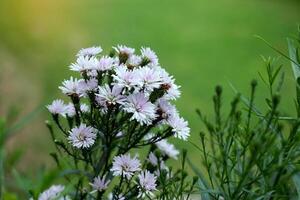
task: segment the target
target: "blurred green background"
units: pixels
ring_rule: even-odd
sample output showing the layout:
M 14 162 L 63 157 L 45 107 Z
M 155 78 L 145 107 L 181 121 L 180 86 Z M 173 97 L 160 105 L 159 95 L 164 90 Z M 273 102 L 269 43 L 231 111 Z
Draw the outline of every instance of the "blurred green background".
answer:
M 182 96 L 176 104 L 184 117 L 189 121 L 192 132 L 191 140 L 197 139 L 197 135 L 202 127 L 195 113 L 195 109 L 199 108 L 206 113 L 211 113 L 211 98 L 215 84 L 222 84 L 225 89 L 225 96 L 224 105 L 228 107 L 229 99 L 234 94 L 227 83 L 231 82 L 240 91 L 247 94 L 250 80 L 254 77 L 258 78 L 257 71 L 263 71 L 263 62 L 259 55 L 270 56 L 279 56 L 253 35 L 259 35 L 271 42 L 276 47 L 286 52 L 286 37 L 296 33 L 297 25 L 300 21 L 300 2 L 295 0 L 219 0 L 215 1 L 207 0 L 107 0 L 0 0 L 0 87 L 1 91 L 0 102 L 0 115 L 5 115 L 11 107 L 21 110 L 22 117 L 40 105 L 48 104 L 51 100 L 62 96 L 57 88 L 63 79 L 75 74 L 67 70 L 70 63 L 74 61 L 75 55 L 80 48 L 96 45 L 101 45 L 107 53 L 113 45 L 122 44 L 138 48 L 142 46 L 150 46 L 159 56 L 161 65 L 174 75 L 182 91 Z M 24 154 L 23 162 L 19 164 L 19 168 L 26 170 L 34 170 L 36 166 L 51 164 L 48 154 L 53 148 L 48 132 L 43 123 L 49 116 L 43 106 L 42 112 L 17 135 L 8 142 L 7 149 L 20 149 Z M 286 78 L 286 84 L 284 88 L 284 94 L 291 94 L 294 89 L 291 81 L 292 75 L 288 62 L 281 58 L 280 63 L 285 64 Z M 292 107 L 294 102 L 283 102 L 282 109 L 287 113 Z M 263 102 L 264 86 L 260 83 L 258 96 L 259 102 Z M 192 156 L 196 158 L 199 153 L 192 147 L 188 147 Z M 179 145 L 188 146 L 186 142 Z

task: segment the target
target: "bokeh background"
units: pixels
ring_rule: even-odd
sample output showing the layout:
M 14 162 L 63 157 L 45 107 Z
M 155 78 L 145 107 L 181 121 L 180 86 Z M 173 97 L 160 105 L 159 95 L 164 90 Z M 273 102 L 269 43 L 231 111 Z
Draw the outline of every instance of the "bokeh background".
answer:
M 101 45 L 107 53 L 113 45 L 122 44 L 138 48 L 142 46 L 150 46 L 159 56 L 161 65 L 176 77 L 177 84 L 181 85 L 182 96 L 176 104 L 184 117 L 189 121 L 192 132 L 191 140 L 196 142 L 199 131 L 203 128 L 195 113 L 195 109 L 199 108 L 206 114 L 212 113 L 212 107 L 211 98 L 216 84 L 222 84 L 225 91 L 224 107 L 229 106 L 230 98 L 235 94 L 229 86 L 230 81 L 238 90 L 247 95 L 249 91 L 249 84 L 252 78 L 259 78 L 257 73 L 264 71 L 261 55 L 278 57 L 278 55 L 254 35 L 260 35 L 282 51 L 287 53 L 286 44 L 286 37 L 291 36 L 296 33 L 297 26 L 300 21 L 300 2 L 295 0 L 174 0 L 15 0 L 0 0 L 0 113 L 2 117 L 11 112 L 19 112 L 17 120 L 35 110 L 35 117 L 31 118 L 22 130 L 8 141 L 7 148 L 9 153 L 13 153 L 12 149 L 22 153 L 22 158 L 17 165 L 20 170 L 33 173 L 36 168 L 42 165 L 50 166 L 53 164 L 48 154 L 53 148 L 48 132 L 44 125 L 44 121 L 50 117 L 44 106 L 49 103 L 55 98 L 62 97 L 58 88 L 62 80 L 74 74 L 67 69 L 70 63 L 74 61 L 75 55 L 80 48 L 96 45 Z M 292 75 L 288 61 L 279 58 L 279 63 L 283 63 L 286 74 L 286 83 L 282 94 L 290 94 L 294 89 L 291 82 Z M 179 146 L 188 148 L 191 156 L 196 160 L 199 153 L 188 143 L 179 143 Z M 259 102 L 263 103 L 264 85 L 260 80 L 259 90 L 257 97 Z M 283 102 L 282 109 L 287 112 L 292 108 L 294 102 Z

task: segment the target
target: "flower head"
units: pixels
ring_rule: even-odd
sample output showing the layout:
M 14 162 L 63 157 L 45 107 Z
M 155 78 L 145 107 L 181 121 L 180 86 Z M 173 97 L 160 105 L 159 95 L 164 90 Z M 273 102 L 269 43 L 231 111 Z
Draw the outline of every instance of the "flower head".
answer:
M 107 56 L 102 56 L 104 57 L 101 57 L 95 69 L 98 71 L 104 71 L 112 69 L 115 66 L 116 62 L 115 64 L 116 60 L 115 59 Z
M 156 191 L 156 176 L 148 171 L 147 170 L 142 172 L 138 175 L 139 181 L 139 188 L 140 192 L 139 196 L 142 197 L 146 194 L 149 195 L 153 195 L 152 193 L 155 189 Z
M 96 91 L 98 86 L 98 80 L 95 78 L 91 78 L 87 80 L 82 80 L 79 82 L 81 90 L 81 94 L 82 92 L 84 96 L 87 96 L 88 93 Z
M 74 147 L 79 148 L 88 148 L 94 144 L 96 137 L 96 130 L 92 127 L 84 125 L 86 124 L 82 124 L 78 127 L 74 127 L 76 128 L 71 129 L 70 134 L 68 138 L 70 142 Z
M 113 76 L 115 83 L 113 84 L 118 85 L 121 87 L 125 87 L 129 89 L 134 88 L 139 85 L 140 85 L 140 80 L 136 72 L 136 70 L 128 70 L 123 64 L 115 69 L 115 73 Z
M 66 109 L 65 105 L 63 101 L 59 99 L 55 100 L 50 104 L 51 105 L 46 106 L 49 111 L 50 112 L 55 115 L 56 114 L 64 115 L 66 111 Z
M 76 63 L 72 63 L 70 67 L 70 70 L 75 71 L 81 72 L 85 72 L 85 71 L 94 69 L 98 62 L 99 61 L 95 58 L 90 58 L 86 56 L 79 56 L 77 59 Z
M 157 106 L 157 111 L 159 116 L 164 120 L 163 123 L 167 123 L 167 119 L 173 116 L 173 115 L 177 115 L 178 112 L 175 106 L 173 105 L 168 101 L 162 98 L 160 99 L 158 99 L 156 104 Z
M 79 80 L 75 78 L 71 77 L 69 80 L 65 80 L 63 81 L 63 85 L 59 87 L 63 93 L 69 96 L 75 95 L 82 96 L 83 96 L 84 87 L 83 89 L 81 81 L 83 81 L 84 80 Z
M 157 156 L 152 152 L 150 152 L 148 158 L 148 160 L 151 165 L 157 167 L 155 166 L 159 166 L 160 169 L 167 169 L 167 167 L 162 159 L 163 158 L 157 158 Z
M 180 139 L 187 140 L 190 134 L 190 128 L 188 126 L 188 122 L 186 121 L 177 114 L 175 115 L 173 115 L 167 120 L 169 125 L 172 127 L 172 131 L 175 133 L 175 137 L 179 138 Z
M 96 47 L 98 46 L 93 46 L 95 47 L 84 48 L 80 50 L 77 54 L 78 57 L 83 56 L 83 57 L 88 56 L 88 57 L 95 56 L 98 54 L 100 54 L 102 52 L 102 48 L 100 46 Z
M 125 155 L 115 156 L 113 160 L 113 165 L 111 171 L 112 171 L 114 176 L 121 176 L 121 175 L 129 179 L 133 176 L 135 172 L 140 171 L 140 166 L 141 166 L 140 162 L 137 158 L 137 156 L 131 158 L 129 154 Z
M 117 85 L 116 85 L 111 88 L 110 87 L 108 84 L 104 84 L 106 85 L 99 87 L 99 91 L 96 95 L 98 99 L 99 102 L 104 102 L 108 105 L 112 105 L 121 104 L 125 101 L 125 98 L 121 93 L 123 89 L 123 88 Z
M 137 67 L 138 66 L 142 63 L 142 58 L 140 56 L 136 55 L 131 55 L 127 61 L 127 64 L 129 68 L 133 67 Z
M 38 200 L 53 200 L 58 198 L 61 194 L 64 189 L 64 186 L 60 185 L 54 185 L 52 186 L 43 192 L 39 195 Z
M 155 52 L 150 49 L 149 47 L 145 48 L 144 47 L 141 49 L 141 53 L 144 60 L 145 59 L 151 66 L 155 66 L 158 65 L 158 58 Z
M 168 142 L 166 141 L 168 140 L 162 140 L 158 142 L 157 141 L 156 145 L 161 152 L 166 155 L 173 159 L 177 160 L 179 152 L 175 147 L 174 145 Z
M 150 68 L 146 66 L 146 67 L 139 68 L 137 71 L 137 73 L 141 82 L 142 89 L 143 89 L 147 92 L 152 92 L 154 88 L 159 88 L 162 83 L 162 81 L 160 76 L 160 72 L 154 68 Z
M 92 186 L 94 190 L 96 190 L 100 192 L 105 190 L 106 188 L 107 190 L 108 185 L 110 182 L 108 179 L 107 181 L 105 175 L 102 179 L 100 176 L 96 176 L 98 177 L 95 177 L 92 183 L 89 184 Z
M 149 98 L 144 95 L 146 94 L 141 93 L 138 93 L 128 96 L 127 100 L 124 104 L 123 108 L 126 112 L 131 113 L 133 114 L 131 118 L 136 120 L 141 124 L 150 124 L 155 117 L 156 117 L 155 110 L 155 106 L 150 101 L 149 103 Z
M 117 47 L 114 47 L 114 48 L 118 54 L 124 54 L 128 55 L 129 58 L 133 53 L 134 55 L 135 50 L 134 48 L 128 47 L 124 45 L 117 45 Z
M 125 198 L 123 194 L 120 194 L 116 195 L 118 194 L 109 193 L 108 198 L 108 200 L 125 200 Z

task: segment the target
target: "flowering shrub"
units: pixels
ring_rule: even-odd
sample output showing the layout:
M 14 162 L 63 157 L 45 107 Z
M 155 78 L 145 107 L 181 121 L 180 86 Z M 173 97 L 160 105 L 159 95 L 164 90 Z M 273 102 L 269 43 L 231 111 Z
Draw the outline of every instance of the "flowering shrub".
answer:
M 67 103 L 59 99 L 52 102 L 47 108 L 51 113 L 54 121 L 62 134 L 55 134 L 50 123 L 47 123 L 59 154 L 52 154 L 60 168 L 71 169 L 65 173 L 69 189 L 66 196 L 62 185 L 53 186 L 39 195 L 38 199 L 68 198 L 75 199 L 133 199 L 137 198 L 154 199 L 186 199 L 193 190 L 195 180 L 187 184 L 184 169 L 185 153 L 182 160 L 182 169 L 175 171 L 166 165 L 166 160 L 171 159 L 178 159 L 179 152 L 174 145 L 168 142 L 166 138 L 173 137 L 187 141 L 190 130 L 187 123 L 179 114 L 176 108 L 171 102 L 180 96 L 179 86 L 174 83 L 174 78 L 167 73 L 159 64 L 157 55 L 149 48 L 142 48 L 139 55 L 135 55 L 135 49 L 119 45 L 112 50 L 108 55 L 101 55 L 102 50 L 99 46 L 80 50 L 75 63 L 71 64 L 70 70 L 80 73 L 80 78 L 71 78 L 64 81 L 59 88 L 71 101 Z M 143 159 L 138 156 L 136 149 L 145 147 L 147 152 Z

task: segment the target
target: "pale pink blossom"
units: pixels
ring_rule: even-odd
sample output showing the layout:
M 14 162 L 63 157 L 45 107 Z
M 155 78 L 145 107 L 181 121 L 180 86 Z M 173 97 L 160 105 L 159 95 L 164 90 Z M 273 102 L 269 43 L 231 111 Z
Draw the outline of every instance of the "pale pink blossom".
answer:
M 68 138 L 69 141 L 74 147 L 79 148 L 87 148 L 91 147 L 94 143 L 96 138 L 96 130 L 92 127 L 88 126 L 84 124 L 82 124 L 78 127 L 73 128 L 69 133 L 71 133 L 70 134 Z
M 105 176 L 101 178 L 102 177 L 98 176 L 94 178 L 92 183 L 90 183 L 90 184 L 95 191 L 99 191 L 99 192 L 103 191 L 107 189 L 108 185 L 110 182 L 110 180 L 106 180 L 106 177 Z
M 95 47 L 84 48 L 80 50 L 77 54 L 77 57 L 81 57 L 84 56 L 82 57 L 88 56 L 86 57 L 96 56 L 96 55 L 101 53 L 102 52 L 102 48 L 99 46 L 93 46 Z
M 146 170 L 146 171 L 141 172 L 138 176 L 139 182 L 139 197 L 143 197 L 147 195 L 153 196 L 153 191 L 157 190 L 156 189 L 156 179 L 157 179 L 155 175 Z
M 66 107 L 64 106 L 66 106 L 62 100 L 58 99 L 56 100 L 54 100 L 50 105 L 46 106 L 50 113 L 51 112 L 53 114 L 57 114 L 64 115 L 66 111 Z
M 155 143 L 159 150 L 165 155 L 167 155 L 167 156 L 176 160 L 178 159 L 179 152 L 175 147 L 174 145 L 170 143 L 166 140 L 162 140 L 160 141 L 156 143 Z
M 133 173 L 140 171 L 141 164 L 139 160 L 138 161 L 137 156 L 131 158 L 129 154 L 125 155 L 115 156 L 113 159 L 113 165 L 111 171 L 112 171 L 114 176 L 123 176 L 129 179 L 135 174 Z
M 126 112 L 131 113 L 133 114 L 131 118 L 132 120 L 136 120 L 141 124 L 149 124 L 153 121 L 152 120 L 156 118 L 155 109 L 155 105 L 150 102 L 148 97 L 144 96 L 146 95 L 142 93 L 137 93 L 129 96 L 128 96 L 126 101 L 124 104 L 123 108 Z

